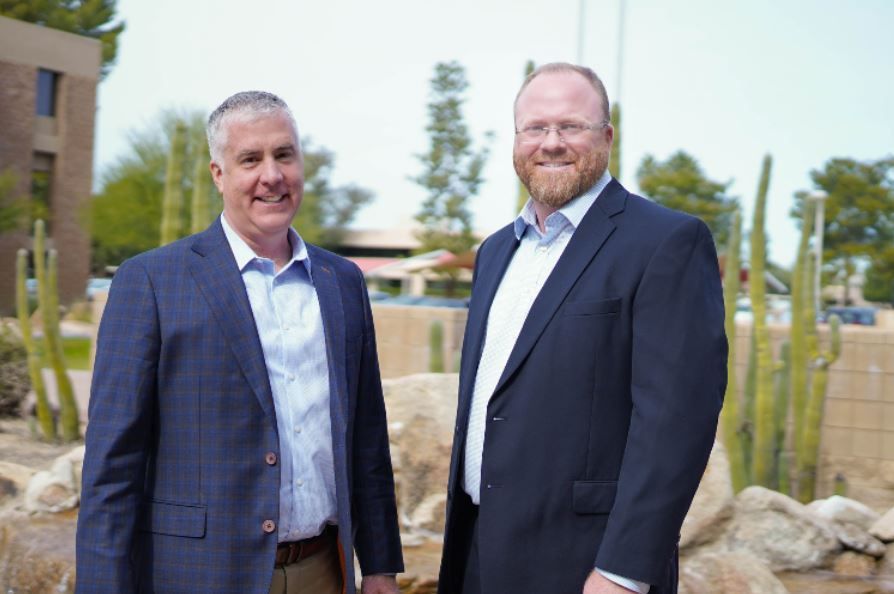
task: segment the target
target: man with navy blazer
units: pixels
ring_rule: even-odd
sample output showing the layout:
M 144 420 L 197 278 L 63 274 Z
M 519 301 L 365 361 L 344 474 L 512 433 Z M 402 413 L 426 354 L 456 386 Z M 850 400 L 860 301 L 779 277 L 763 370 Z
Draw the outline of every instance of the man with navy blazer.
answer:
M 302 241 L 290 225 L 303 197 L 303 162 L 295 122 L 285 102 L 268 92 L 244 92 L 228 98 L 209 118 L 208 132 L 212 177 L 223 198 L 224 212 L 206 231 L 125 261 L 116 274 L 100 328 L 90 405 L 77 542 L 77 592 L 138 593 L 331 594 L 354 591 L 354 550 L 364 575 L 361 588 L 365 594 L 397 594 L 394 574 L 403 570 L 385 415 L 370 308 L 363 277 L 354 264 Z
M 488 238 L 478 251 L 462 359 L 456 430 L 449 478 L 446 529 L 439 587 L 440 594 L 603 594 L 629 592 L 676 593 L 678 533 L 706 465 L 725 388 L 727 347 L 718 264 L 712 238 L 703 222 L 631 194 L 606 172 L 613 139 L 607 94 L 599 78 L 588 68 L 561 63 L 541 66 L 526 79 L 516 99 L 514 166 L 532 197 L 516 221 Z

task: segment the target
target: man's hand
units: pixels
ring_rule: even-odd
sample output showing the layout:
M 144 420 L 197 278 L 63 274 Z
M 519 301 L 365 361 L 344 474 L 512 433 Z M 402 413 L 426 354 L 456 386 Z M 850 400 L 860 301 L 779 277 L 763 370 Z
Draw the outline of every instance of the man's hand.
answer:
M 628 594 L 633 591 L 619 585 L 603 576 L 600 572 L 593 570 L 588 577 L 583 588 L 583 594 Z
M 382 575 L 370 575 L 362 577 L 361 586 L 361 594 L 399 594 L 396 578 L 392 576 Z

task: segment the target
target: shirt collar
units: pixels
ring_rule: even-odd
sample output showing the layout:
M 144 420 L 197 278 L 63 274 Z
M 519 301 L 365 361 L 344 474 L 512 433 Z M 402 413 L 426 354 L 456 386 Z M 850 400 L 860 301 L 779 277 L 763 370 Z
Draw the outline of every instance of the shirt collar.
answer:
M 570 201 L 549 216 L 547 220 L 558 214 L 569 222 L 574 230 L 578 226 L 587 212 L 601 193 L 610 182 L 612 178 L 607 169 L 598 181 L 589 189 L 579 196 Z M 516 238 L 520 240 L 528 226 L 537 228 L 537 219 L 532 200 L 530 197 L 514 222 L 514 230 Z
M 221 223 L 224 233 L 234 255 L 238 269 L 242 272 L 248 264 L 259 257 L 228 223 L 226 216 L 222 213 L 220 217 Z M 303 264 L 309 276 L 311 276 L 311 264 L 305 243 L 294 228 L 289 227 L 288 232 L 289 242 L 292 249 L 292 257 L 280 270 L 284 270 L 297 260 Z

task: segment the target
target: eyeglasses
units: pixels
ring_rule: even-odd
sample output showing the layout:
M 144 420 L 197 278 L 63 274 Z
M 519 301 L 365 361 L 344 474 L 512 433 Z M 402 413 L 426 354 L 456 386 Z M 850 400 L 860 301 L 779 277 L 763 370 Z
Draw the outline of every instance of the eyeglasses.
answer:
M 591 130 L 598 130 L 608 127 L 610 123 L 606 120 L 593 124 L 571 123 L 564 123 L 553 126 L 529 126 L 515 132 L 521 143 L 526 144 L 538 144 L 544 141 L 551 130 L 556 132 L 561 142 L 579 137 L 584 131 Z

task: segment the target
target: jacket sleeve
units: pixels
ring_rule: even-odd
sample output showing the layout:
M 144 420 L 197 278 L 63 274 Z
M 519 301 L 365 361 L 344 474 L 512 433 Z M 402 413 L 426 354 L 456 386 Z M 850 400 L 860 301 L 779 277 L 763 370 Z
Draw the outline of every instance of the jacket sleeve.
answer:
M 699 219 L 689 218 L 672 230 L 655 251 L 647 265 L 633 299 L 632 316 L 631 375 L 632 411 L 616 497 L 595 563 L 600 569 L 650 584 L 662 583 L 672 560 L 682 524 L 706 466 L 713 442 L 726 383 L 727 340 L 724 331 L 724 312 L 717 259 L 713 241 L 707 227 Z
M 120 266 L 112 285 L 99 332 L 89 408 L 82 482 L 81 506 L 78 518 L 76 592 L 122 594 L 136 591 L 136 578 L 130 559 L 143 492 L 156 391 L 156 373 L 160 345 L 158 317 L 153 289 L 146 270 L 137 262 L 131 261 Z
M 363 575 L 398 573 L 404 571 L 396 506 L 394 482 L 389 445 L 386 414 L 381 383 L 372 315 L 364 280 L 358 268 L 358 290 L 362 292 L 363 338 L 354 426 L 353 447 L 353 504 L 356 533 L 354 542 L 360 567 Z

